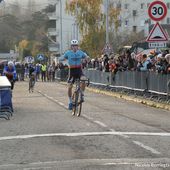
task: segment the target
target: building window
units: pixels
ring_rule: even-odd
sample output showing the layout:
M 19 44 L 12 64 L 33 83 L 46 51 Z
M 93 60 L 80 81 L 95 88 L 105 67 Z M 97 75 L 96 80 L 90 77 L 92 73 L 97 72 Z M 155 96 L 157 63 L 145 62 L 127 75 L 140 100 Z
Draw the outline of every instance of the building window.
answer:
M 151 25 L 151 19 L 148 19 L 148 24 Z
M 127 20 L 125 20 L 125 26 L 127 27 L 129 23 L 129 21 Z
M 122 23 L 122 21 L 120 20 L 118 20 L 118 26 L 121 27 Z
M 167 8 L 170 9 L 170 3 L 167 3 Z
M 133 26 L 133 32 L 136 33 L 137 31 L 137 26 Z
M 151 19 L 147 19 L 146 21 L 145 19 L 145 24 L 151 25 Z
M 133 16 L 137 16 L 137 10 L 133 10 Z
M 130 4 L 125 4 L 125 9 L 128 9 L 129 5 Z
M 121 3 L 118 3 L 117 6 L 117 8 L 121 9 Z
M 144 3 L 141 3 L 141 9 L 144 9 Z
M 170 18 L 167 18 L 167 24 L 170 24 Z

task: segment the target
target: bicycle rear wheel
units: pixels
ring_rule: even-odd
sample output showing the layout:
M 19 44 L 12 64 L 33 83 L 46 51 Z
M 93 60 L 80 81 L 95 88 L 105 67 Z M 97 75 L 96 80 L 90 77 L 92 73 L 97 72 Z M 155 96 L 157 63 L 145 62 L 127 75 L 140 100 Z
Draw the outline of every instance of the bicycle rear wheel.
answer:
M 35 82 L 36 81 L 31 78 L 29 81 L 29 92 L 33 92 L 35 83 Z
M 32 83 L 30 78 L 29 83 L 29 94 L 31 91 L 31 87 Z

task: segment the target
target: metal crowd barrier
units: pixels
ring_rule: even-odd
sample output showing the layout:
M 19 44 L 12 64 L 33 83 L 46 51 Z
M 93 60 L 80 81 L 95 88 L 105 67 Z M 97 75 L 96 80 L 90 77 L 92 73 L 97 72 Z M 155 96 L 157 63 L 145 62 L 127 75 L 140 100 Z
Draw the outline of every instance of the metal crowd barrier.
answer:
M 106 85 L 111 86 L 117 88 L 122 88 L 139 91 L 147 91 L 152 93 L 156 93 L 166 95 L 170 95 L 170 75 L 168 74 L 164 74 L 152 72 L 144 72 L 132 71 L 118 72 L 114 75 L 113 73 L 108 72 L 104 72 L 97 70 L 91 69 L 87 69 L 89 70 L 84 70 L 85 75 L 90 79 L 91 84 Z M 66 80 L 66 76 L 67 74 L 65 70 L 59 70 L 61 71 L 57 71 L 56 76 L 57 77 L 62 80 Z
M 68 70 L 66 69 L 60 69 L 61 70 L 57 70 L 55 73 L 55 78 L 62 81 L 66 81 L 68 77 Z

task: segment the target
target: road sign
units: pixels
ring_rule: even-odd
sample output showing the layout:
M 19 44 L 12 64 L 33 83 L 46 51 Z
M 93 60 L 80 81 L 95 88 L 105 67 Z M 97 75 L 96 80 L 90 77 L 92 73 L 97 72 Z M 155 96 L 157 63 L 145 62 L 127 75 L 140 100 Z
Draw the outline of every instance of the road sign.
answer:
M 42 61 L 46 58 L 45 57 L 43 54 L 38 54 L 37 56 L 37 60 Z
M 150 18 L 155 21 L 160 21 L 166 17 L 167 13 L 167 8 L 166 4 L 162 1 L 157 0 L 157 1 L 152 2 L 149 7 L 148 9 L 148 13 Z
M 102 51 L 103 54 L 107 54 L 110 55 L 113 51 L 113 50 L 110 44 L 107 43 L 104 47 Z
M 150 32 L 149 35 L 146 40 L 148 42 L 164 42 L 168 41 L 168 35 L 167 34 L 159 23 L 156 23 Z
M 167 43 L 165 42 L 151 42 L 153 43 L 149 43 L 149 48 L 153 48 L 151 49 L 158 48 L 166 48 L 167 47 Z
M 32 56 L 29 56 L 25 57 L 25 62 L 28 63 L 33 63 L 34 62 L 34 58 Z

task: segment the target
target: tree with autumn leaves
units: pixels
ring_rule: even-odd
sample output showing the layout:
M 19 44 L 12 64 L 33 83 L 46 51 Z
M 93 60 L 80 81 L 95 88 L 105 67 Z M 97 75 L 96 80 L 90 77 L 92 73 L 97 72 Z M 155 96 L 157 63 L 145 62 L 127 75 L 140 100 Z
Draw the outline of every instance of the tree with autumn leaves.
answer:
M 101 54 L 101 51 L 105 44 L 105 34 L 106 30 L 105 23 L 106 21 L 104 12 L 102 11 L 103 1 L 104 0 L 67 0 L 66 5 L 66 11 L 70 14 L 76 17 L 79 26 L 80 32 L 82 35 L 82 39 L 83 37 L 81 44 L 82 48 L 90 54 L 90 56 L 95 57 L 100 54 Z M 116 30 L 118 27 L 118 18 L 120 10 L 113 7 L 109 8 L 109 22 L 111 27 L 114 24 Z M 78 9 L 76 13 L 76 8 Z

